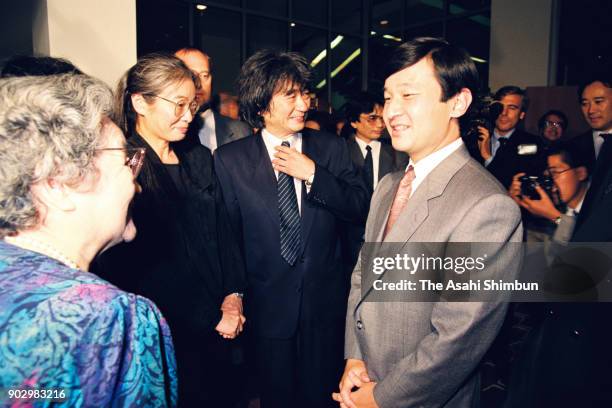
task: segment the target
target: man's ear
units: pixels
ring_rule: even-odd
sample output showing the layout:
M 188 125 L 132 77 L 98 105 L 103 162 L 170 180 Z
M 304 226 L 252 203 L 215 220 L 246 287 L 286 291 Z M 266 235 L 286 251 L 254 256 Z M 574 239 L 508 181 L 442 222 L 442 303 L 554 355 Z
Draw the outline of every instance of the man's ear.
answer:
M 139 93 L 136 93 L 131 95 L 131 101 L 135 111 L 140 115 L 145 115 L 148 111 L 149 106 L 143 95 Z
M 75 209 L 75 205 L 70 194 L 70 190 L 66 186 L 51 179 L 43 181 L 32 186 L 32 192 L 36 200 L 42 204 L 48 209 L 54 209 L 66 212 L 72 211 Z
M 352 128 L 357 129 L 357 125 L 355 124 L 358 122 L 349 122 Z
M 586 180 L 588 177 L 588 172 L 585 166 L 580 166 L 576 168 L 575 169 L 576 175 L 577 177 L 581 182 Z
M 458 118 L 464 115 L 467 111 L 472 101 L 472 95 L 471 91 L 467 88 L 462 88 L 453 98 L 454 100 L 451 112 L 451 118 Z

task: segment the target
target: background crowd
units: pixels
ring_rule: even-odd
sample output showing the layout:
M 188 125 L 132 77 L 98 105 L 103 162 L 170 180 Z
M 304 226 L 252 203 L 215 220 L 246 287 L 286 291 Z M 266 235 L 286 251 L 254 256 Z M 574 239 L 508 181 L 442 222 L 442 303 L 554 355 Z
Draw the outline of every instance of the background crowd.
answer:
M 365 219 L 392 179 L 417 173 L 412 190 L 422 181 L 417 150 L 396 148 L 393 128 L 422 124 L 416 111 L 408 124 L 393 123 L 394 77 L 405 69 L 421 69 L 422 57 L 395 61 L 384 95 L 358 93 L 334 114 L 311 110 L 311 71 L 307 60 L 295 52 L 258 51 L 245 62 L 237 79 L 237 95 L 212 92 L 211 57 L 203 51 L 185 47 L 174 54 L 147 54 L 127 71 L 114 91 L 64 60 L 47 57 L 15 57 L 4 63 L 0 85 L 0 324 L 0 389 L 54 388 L 66 390 L 66 406 L 132 406 L 241 407 L 257 401 L 264 407 L 361 406 L 344 392 L 331 399 L 352 374 L 345 362 L 366 351 L 348 347 L 350 339 L 364 347 L 350 329 L 363 323 L 346 318 L 358 305 L 349 303 L 351 280 L 364 239 L 373 238 Z M 465 112 L 480 104 L 465 61 L 465 83 L 439 103 L 465 104 L 465 109 L 450 112 L 449 129 L 467 149 L 463 160 L 480 164 L 468 177 L 481 177 L 464 192 L 485 201 L 491 196 L 502 197 L 496 207 L 503 219 L 489 238 L 549 243 L 606 242 L 612 239 L 610 188 L 612 173 L 612 94 L 610 78 L 603 73 L 585 79 L 576 100 L 591 130 L 573 138 L 567 137 L 568 117 L 554 105 L 539 118 L 539 135 L 528 134 L 521 126 L 530 105 L 524 89 L 511 85 L 500 88 L 476 118 Z M 477 311 L 491 320 L 479 323 L 481 338 L 468 377 L 435 406 L 457 406 L 477 400 L 465 386 L 476 387 L 475 395 L 493 386 L 505 391 L 496 406 L 605 406 L 612 401 L 607 371 L 612 363 L 607 303 L 541 305 L 527 309 L 519 304 Z M 446 42 L 420 38 L 408 46 L 432 48 L 425 54 L 450 52 Z M 530 331 L 517 348 L 513 330 L 517 316 L 529 316 Z M 371 381 L 359 375 L 349 383 L 360 389 Z M 393 399 L 380 390 L 376 398 L 393 407 Z M 389 221 L 382 236 L 396 233 Z M 482 385 L 476 379 L 482 367 L 486 367 Z M 381 345 L 394 337 L 377 337 Z M 12 404 L 3 394 L 0 404 Z

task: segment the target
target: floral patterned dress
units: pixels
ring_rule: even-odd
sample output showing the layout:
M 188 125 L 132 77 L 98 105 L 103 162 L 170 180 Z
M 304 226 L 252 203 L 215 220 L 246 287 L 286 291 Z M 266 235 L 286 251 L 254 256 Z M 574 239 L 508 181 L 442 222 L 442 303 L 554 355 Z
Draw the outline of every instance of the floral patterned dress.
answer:
M 51 258 L 0 241 L 0 407 L 38 407 L 51 406 L 74 407 L 157 407 L 177 406 L 176 365 L 170 330 L 156 306 L 148 299 L 124 292 L 93 274 L 70 268 Z

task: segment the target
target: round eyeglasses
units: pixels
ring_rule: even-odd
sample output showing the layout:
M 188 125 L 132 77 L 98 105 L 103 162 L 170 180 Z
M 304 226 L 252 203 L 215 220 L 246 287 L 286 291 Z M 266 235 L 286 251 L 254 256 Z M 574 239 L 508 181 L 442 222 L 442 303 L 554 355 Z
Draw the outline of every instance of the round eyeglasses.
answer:
M 175 105 L 175 113 L 174 111 L 176 117 L 181 117 L 189 110 L 192 116 L 195 115 L 199 107 L 198 103 L 194 100 L 188 103 L 184 101 L 178 102 L 153 94 L 147 94 L 150 96 L 158 98 Z

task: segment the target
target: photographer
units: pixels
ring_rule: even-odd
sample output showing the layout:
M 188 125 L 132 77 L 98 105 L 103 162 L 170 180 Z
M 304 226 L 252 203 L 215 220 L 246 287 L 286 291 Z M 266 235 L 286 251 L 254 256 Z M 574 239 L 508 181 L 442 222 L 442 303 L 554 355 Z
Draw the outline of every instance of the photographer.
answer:
M 479 127 L 478 149 L 482 163 L 492 175 L 498 179 L 506 189 L 510 186 L 513 176 L 519 172 L 525 172 L 529 174 L 541 174 L 545 167 L 545 163 L 541 151 L 539 138 L 516 128 L 525 116 L 528 105 L 528 100 L 524 90 L 515 86 L 505 86 L 498 90 L 494 96 L 494 100 L 499 102 L 504 108 L 496 118 L 493 134 L 484 126 Z
M 548 167 L 543 177 L 538 177 L 537 181 L 528 177 L 522 172 L 515 175 L 509 190 L 511 197 L 523 208 L 531 214 L 544 222 L 531 224 L 527 230 L 527 241 L 546 241 L 551 239 L 557 242 L 567 242 L 571 236 L 575 223 L 575 217 L 580 211 L 588 186 L 588 172 L 584 160 L 578 155 L 572 152 L 567 146 L 563 144 L 553 148 L 548 152 L 547 161 Z M 547 180 L 553 181 L 547 186 Z M 543 224 L 545 228 L 537 228 Z

